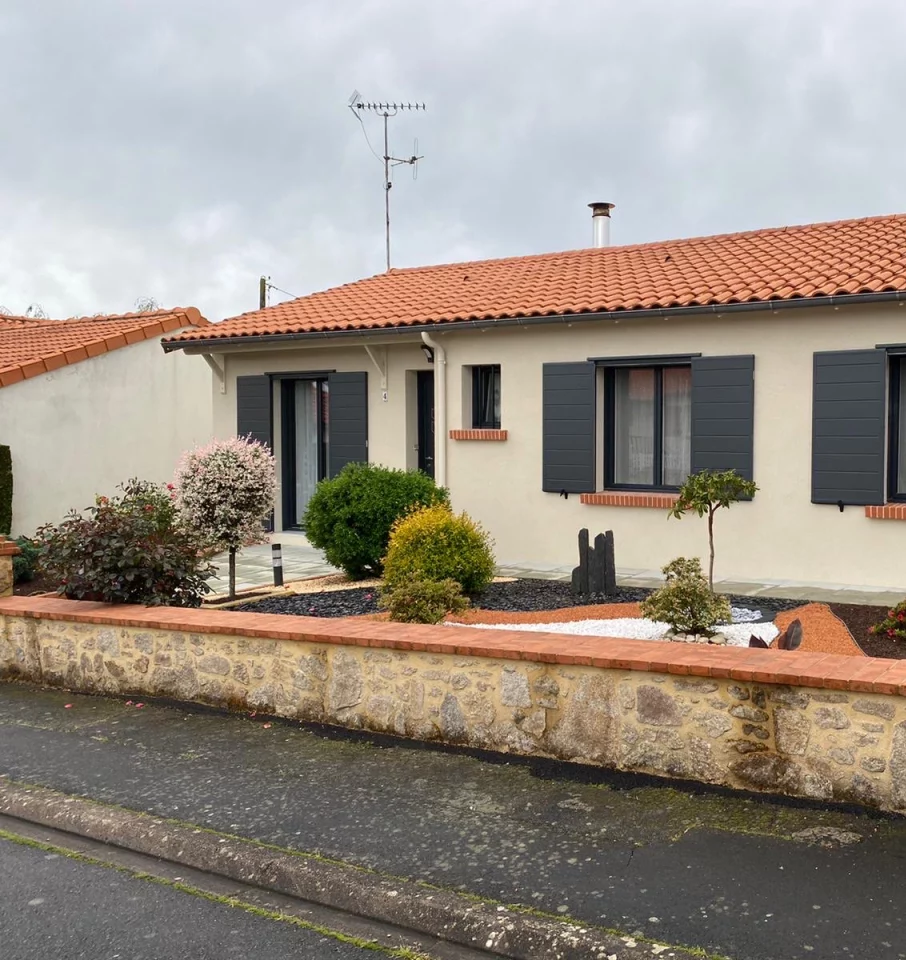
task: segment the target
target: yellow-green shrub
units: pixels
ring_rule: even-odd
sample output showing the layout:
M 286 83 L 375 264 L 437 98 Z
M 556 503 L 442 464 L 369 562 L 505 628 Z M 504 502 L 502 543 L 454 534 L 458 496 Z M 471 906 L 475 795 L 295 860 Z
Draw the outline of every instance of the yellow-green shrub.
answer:
M 493 580 L 495 565 L 491 540 L 487 532 L 466 514 L 455 515 L 446 505 L 439 504 L 421 509 L 397 521 L 392 528 L 387 554 L 384 560 L 384 579 L 389 590 L 409 580 L 428 580 L 432 581 L 453 580 L 460 584 L 466 594 L 480 593 Z
M 380 606 L 389 612 L 391 620 L 398 622 L 430 624 L 441 623 L 449 613 L 460 613 L 469 606 L 469 602 L 462 594 L 460 583 L 450 579 L 435 581 L 413 579 L 382 590 Z

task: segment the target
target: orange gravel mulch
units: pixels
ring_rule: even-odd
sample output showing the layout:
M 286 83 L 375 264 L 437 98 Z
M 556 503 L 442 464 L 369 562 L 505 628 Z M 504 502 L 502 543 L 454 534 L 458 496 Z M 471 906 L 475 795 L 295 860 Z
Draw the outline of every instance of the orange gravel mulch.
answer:
M 584 620 L 591 620 L 625 618 L 641 618 L 640 604 L 632 602 L 570 607 L 559 609 L 524 612 L 501 611 L 472 608 L 460 615 L 448 617 L 448 621 L 465 624 L 515 624 L 572 622 Z
M 843 622 L 823 603 L 810 603 L 792 610 L 779 612 L 774 623 L 782 633 L 794 619 L 799 619 L 803 629 L 803 638 L 799 650 L 804 652 L 838 654 L 852 656 L 866 656 L 864 652 L 856 642 Z

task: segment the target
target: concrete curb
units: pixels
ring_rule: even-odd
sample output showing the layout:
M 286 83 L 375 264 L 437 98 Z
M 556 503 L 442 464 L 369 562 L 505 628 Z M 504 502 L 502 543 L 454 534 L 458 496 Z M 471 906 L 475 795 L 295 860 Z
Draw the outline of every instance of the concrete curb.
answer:
M 279 893 L 515 960 L 629 960 L 657 956 L 679 960 L 689 960 L 702 954 L 662 944 L 653 943 L 478 901 L 451 891 L 435 889 L 413 881 L 390 878 L 366 869 L 293 853 L 246 840 L 61 793 L 44 788 L 22 785 L 0 777 L 0 813 Z

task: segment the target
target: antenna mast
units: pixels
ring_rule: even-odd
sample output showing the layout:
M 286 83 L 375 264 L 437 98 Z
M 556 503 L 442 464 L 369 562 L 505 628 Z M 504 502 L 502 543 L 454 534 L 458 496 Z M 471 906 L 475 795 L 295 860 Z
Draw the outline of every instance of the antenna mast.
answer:
M 426 111 L 425 103 L 364 102 L 356 89 L 349 100 L 348 105 L 353 114 L 362 125 L 364 133 L 364 124 L 360 115 L 367 111 L 381 116 L 383 120 L 384 148 L 383 156 L 377 158 L 383 161 L 384 171 L 386 265 L 387 272 L 391 268 L 390 248 L 390 191 L 392 187 L 390 172 L 392 167 L 405 164 L 413 167 L 413 179 L 417 179 L 417 162 L 424 157 L 418 155 L 418 140 L 415 141 L 413 153 L 409 158 L 398 158 L 390 154 L 388 132 L 388 120 L 402 111 Z

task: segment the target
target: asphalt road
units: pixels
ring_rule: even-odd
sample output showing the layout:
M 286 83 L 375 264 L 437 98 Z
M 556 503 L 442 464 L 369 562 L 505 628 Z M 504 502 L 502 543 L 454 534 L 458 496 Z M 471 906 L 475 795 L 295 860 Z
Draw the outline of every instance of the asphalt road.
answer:
M 313 729 L 293 724 L 147 704 L 141 710 L 122 702 L 0 683 L 0 775 L 323 856 L 537 910 L 742 960 L 906 960 L 906 820 L 732 795 L 708 794 L 575 766 L 488 759 Z
M 345 944 L 278 920 L 259 916 L 222 903 L 213 902 L 105 867 L 89 864 L 0 839 L 0 956 L 5 960 L 47 960 L 54 957 L 69 960 L 223 960 L 254 956 L 275 960 L 375 960 L 383 955 L 360 947 Z

